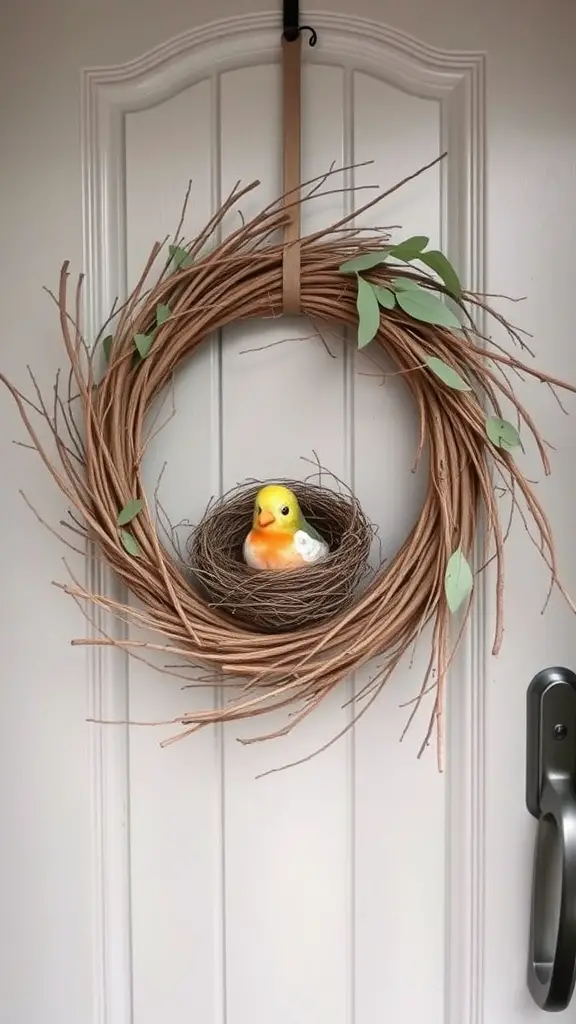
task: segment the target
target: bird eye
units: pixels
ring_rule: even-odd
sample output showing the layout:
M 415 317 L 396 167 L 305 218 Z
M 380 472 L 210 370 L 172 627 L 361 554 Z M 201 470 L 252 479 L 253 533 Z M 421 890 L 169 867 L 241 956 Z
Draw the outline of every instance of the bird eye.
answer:
M 262 510 L 259 504 L 257 507 L 257 514 L 260 515 L 262 511 Z
M 287 516 L 289 513 L 289 507 L 286 505 L 280 509 L 282 515 Z

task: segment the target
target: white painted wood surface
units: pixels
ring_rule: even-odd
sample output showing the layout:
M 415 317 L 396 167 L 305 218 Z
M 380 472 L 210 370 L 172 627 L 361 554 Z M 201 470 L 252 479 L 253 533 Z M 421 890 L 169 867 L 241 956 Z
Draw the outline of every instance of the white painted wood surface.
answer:
M 546 576 L 520 524 L 508 545 L 506 644 L 498 662 L 491 658 L 492 592 L 477 606 L 468 643 L 451 682 L 447 773 L 439 778 L 432 753 L 416 761 L 424 715 L 401 746 L 397 742 L 425 660 L 425 641 L 355 730 L 319 758 L 258 780 L 255 776 L 312 752 L 346 723 L 357 678 L 286 740 L 243 747 L 236 738 L 257 735 L 255 725 L 214 730 L 162 750 L 158 742 L 169 730 L 90 727 L 88 715 L 158 721 L 218 698 L 119 657 L 71 650 L 67 641 L 85 630 L 83 618 L 48 582 L 64 577 L 60 549 L 28 514 L 17 493 L 21 486 L 46 518 L 57 522 L 65 509 L 32 456 L 10 444 L 21 432 L 13 408 L 2 398 L 0 458 L 3 469 L 1 633 L 2 640 L 1 797 L 5 836 L 0 855 L 0 1022 L 32 1024 L 41 1019 L 117 1024 L 169 1021 L 367 1024 L 375 1018 L 455 1024 L 521 1024 L 539 1018 L 524 985 L 533 829 L 523 803 L 525 688 L 544 664 L 576 661 L 573 620 L 556 598 L 541 618 Z M 24 5 L 2 40 L 2 246 L 3 370 L 23 384 L 29 362 L 46 388 L 62 359 L 53 313 L 40 285 L 54 283 L 62 259 L 69 257 L 89 273 L 87 320 L 91 331 L 137 271 L 152 242 L 173 229 L 189 177 L 194 184 L 186 231 L 199 228 L 237 179 L 263 182 L 241 207 L 248 217 L 280 190 L 278 16 L 230 9 L 225 0 L 191 12 L 180 0 L 155 5 L 79 6 L 72 11 L 60 0 L 50 13 Z M 557 2 L 543 38 L 536 3 L 485 4 L 465 12 L 452 0 L 433 7 L 409 0 L 401 11 L 367 0 L 306 15 L 321 37 L 315 50 L 304 49 L 303 174 L 310 177 L 336 164 L 374 160 L 346 183 L 390 185 L 447 148 L 446 170 L 434 170 L 383 204 L 377 223 L 402 225 L 400 236 L 423 231 L 447 250 L 470 285 L 528 297 L 514 317 L 535 334 L 538 359 L 550 371 L 576 378 L 571 332 L 570 226 L 574 224 L 574 69 L 567 43 L 576 18 Z M 410 473 L 416 437 L 415 417 L 398 378 L 381 385 L 366 357 L 354 357 L 334 337 L 331 360 L 303 322 L 233 326 L 211 341 L 177 378 L 176 415 L 150 450 L 146 471 L 152 489 L 165 460 L 162 497 L 173 521 L 197 518 L 210 495 L 248 476 L 305 475 L 312 448 L 333 471 L 352 483 L 369 514 L 380 524 L 384 553 L 393 553 L 416 517 L 426 479 Z M 566 583 L 576 585 L 571 523 L 574 428 L 546 391 L 526 384 L 526 399 L 556 450 L 553 479 L 539 485 L 553 521 Z M 313 228 L 337 218 L 350 201 L 335 195 L 310 207 L 303 226 Z M 247 351 L 284 338 L 293 340 L 263 351 Z

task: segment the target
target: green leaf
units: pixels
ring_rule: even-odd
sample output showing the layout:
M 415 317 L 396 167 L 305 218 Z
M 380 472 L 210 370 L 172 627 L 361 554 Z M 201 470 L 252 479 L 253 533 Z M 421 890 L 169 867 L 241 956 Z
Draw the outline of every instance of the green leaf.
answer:
M 143 501 L 140 499 L 131 499 L 118 514 L 117 521 L 117 526 L 123 526 L 127 524 L 139 514 L 143 507 Z
M 169 306 L 164 304 L 158 304 L 156 310 L 156 321 L 158 326 L 162 325 L 172 314 Z
M 357 309 L 359 318 L 358 333 L 358 348 L 362 350 L 375 336 L 380 326 L 380 309 L 376 295 L 371 285 L 358 275 Z
M 147 335 L 145 334 L 136 334 L 134 338 L 134 342 L 141 359 L 146 358 L 154 341 L 154 334 Z
M 395 258 L 408 261 L 415 258 L 418 258 L 429 242 L 429 238 L 425 236 L 413 236 L 396 245 L 390 247 L 389 254 Z
M 187 250 L 182 247 L 171 245 L 169 248 L 169 253 L 176 268 L 181 269 L 186 269 L 190 267 L 194 264 L 194 260 L 190 255 Z
M 471 386 L 461 377 L 459 373 L 447 364 L 437 357 L 431 356 L 426 359 L 426 365 L 449 387 L 455 390 L 468 392 L 472 390 Z
M 102 341 L 102 346 L 105 357 L 107 363 L 109 362 L 113 343 L 113 336 L 108 334 Z
M 370 269 L 386 261 L 388 254 L 388 250 L 384 249 L 376 252 L 368 253 L 364 253 L 345 262 L 339 267 L 340 272 L 345 273 L 357 273 L 357 272 Z
M 423 288 L 411 288 L 398 291 L 397 296 L 398 305 L 408 314 L 415 319 L 427 323 L 452 328 L 460 328 L 461 324 L 455 315 L 438 296 Z
M 445 594 L 450 611 L 454 614 L 473 591 L 473 577 L 471 569 L 462 551 L 459 547 L 449 558 L 446 569 L 444 583 Z
M 408 276 L 393 279 L 392 284 L 396 289 L 403 290 L 409 290 L 411 289 L 422 290 L 422 286 L 419 282 Z
M 119 533 L 122 545 L 129 554 L 137 558 L 141 553 L 140 547 L 136 539 L 130 531 L 122 529 L 120 529 Z
M 443 282 L 448 292 L 457 298 L 461 295 L 462 290 L 458 275 L 450 262 L 443 253 L 437 250 L 432 250 L 428 252 L 422 252 L 419 257 L 421 261 L 438 275 Z
M 372 285 L 372 289 L 380 306 L 386 309 L 391 309 L 394 307 L 396 300 L 394 293 L 390 289 L 376 285 Z
M 518 432 L 514 425 L 507 421 L 496 417 L 491 417 L 486 420 L 485 426 L 487 435 L 490 440 L 495 446 L 506 450 L 510 450 L 521 445 L 520 437 Z
M 173 263 L 178 267 L 188 254 L 186 250 L 178 246 L 174 245 L 169 245 L 169 253 Z

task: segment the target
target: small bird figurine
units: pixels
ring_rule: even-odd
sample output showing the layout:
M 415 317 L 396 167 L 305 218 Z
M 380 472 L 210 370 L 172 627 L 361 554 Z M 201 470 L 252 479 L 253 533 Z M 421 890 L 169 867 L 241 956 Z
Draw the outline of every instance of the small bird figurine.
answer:
M 296 495 L 288 488 L 278 485 L 268 485 L 260 489 L 256 497 L 252 527 L 245 540 L 243 549 L 244 559 L 249 566 L 256 569 L 281 570 L 301 567 L 321 561 L 329 552 L 329 545 L 304 518 Z

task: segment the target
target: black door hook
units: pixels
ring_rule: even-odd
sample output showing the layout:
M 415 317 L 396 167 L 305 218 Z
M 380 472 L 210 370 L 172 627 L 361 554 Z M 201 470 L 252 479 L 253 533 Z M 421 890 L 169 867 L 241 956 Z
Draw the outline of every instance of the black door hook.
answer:
M 310 46 L 315 46 L 317 42 L 317 33 L 311 26 L 300 26 L 299 19 L 299 0 L 283 0 L 283 36 L 287 41 L 292 42 L 296 40 L 302 31 L 308 31 L 311 33 L 309 43 Z
M 528 987 L 535 1002 L 542 1010 L 557 1011 L 567 1008 L 573 995 L 576 975 L 576 674 L 568 669 L 556 667 L 540 671 L 531 682 L 527 694 L 527 733 L 526 802 L 529 812 L 539 820 L 534 860 L 528 970 Z

